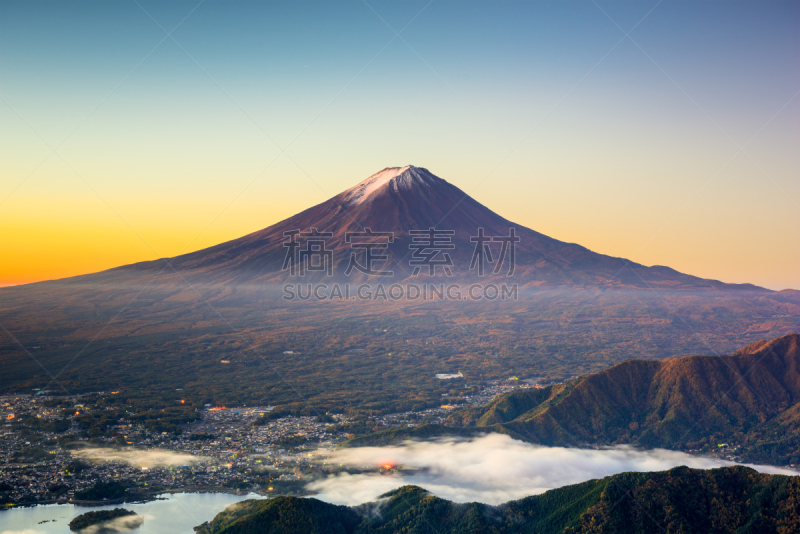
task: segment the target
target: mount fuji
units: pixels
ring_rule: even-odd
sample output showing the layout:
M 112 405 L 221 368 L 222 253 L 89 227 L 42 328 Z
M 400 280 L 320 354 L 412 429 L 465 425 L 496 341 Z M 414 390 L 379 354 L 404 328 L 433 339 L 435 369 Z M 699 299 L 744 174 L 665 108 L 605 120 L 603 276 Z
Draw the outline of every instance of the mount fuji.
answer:
M 460 375 L 459 381 L 504 380 L 520 372 L 555 378 L 589 374 L 631 358 L 654 359 L 731 351 L 762 338 L 775 338 L 797 331 L 800 314 L 800 293 L 788 290 L 778 292 L 749 285 L 734 285 L 687 275 L 666 267 L 648 267 L 557 240 L 502 217 L 445 180 L 418 166 L 386 168 L 326 201 L 260 231 L 189 254 L 138 263 L 83 276 L 0 289 L 0 388 L 7 392 L 52 388 L 54 380 L 70 391 L 114 391 L 122 387 L 192 390 L 227 404 L 264 402 L 299 407 L 309 401 L 325 409 L 406 410 L 420 405 L 440 406 L 443 383 L 436 375 Z M 408 299 L 302 299 L 283 299 L 286 285 L 320 281 L 319 288 L 341 280 L 353 285 L 461 285 L 482 283 L 518 285 L 518 297 L 503 300 L 450 298 Z M 293 278 L 290 260 L 315 247 L 326 252 L 331 273 L 312 270 Z M 363 267 L 368 250 L 373 254 L 373 270 L 394 272 L 391 277 L 377 277 L 350 267 L 353 256 Z M 505 241 L 486 241 L 490 237 L 506 238 L 515 237 L 513 274 L 509 277 L 510 251 L 501 252 Z M 486 245 L 486 269 L 482 278 L 473 262 L 477 245 Z M 431 250 L 423 242 L 431 228 L 439 233 Z M 358 248 L 357 238 L 366 236 L 371 247 Z M 424 262 L 438 260 L 433 277 Z
M 514 252 L 513 282 L 530 286 L 617 287 L 659 287 L 672 290 L 691 289 L 761 289 L 749 284 L 728 284 L 687 275 L 663 266 L 647 267 L 630 261 L 593 252 L 580 245 L 559 241 L 508 220 L 483 205 L 458 188 L 424 168 L 408 165 L 386 168 L 328 200 L 262 230 L 212 247 L 169 259 L 171 267 L 187 275 L 215 283 L 240 282 L 282 282 L 291 277 L 287 246 L 293 232 L 319 232 L 317 241 L 328 256 L 330 271 L 307 271 L 308 280 L 329 275 L 344 279 L 354 253 L 359 265 L 367 266 L 363 248 L 354 247 L 353 235 L 366 232 L 390 234 L 391 238 L 383 237 L 383 248 L 376 251 L 376 256 L 384 258 L 372 262 L 373 271 L 392 272 L 394 281 L 414 277 L 422 257 L 427 254 L 446 264 L 453 278 L 477 278 L 476 238 L 479 234 L 499 238 L 513 234 L 518 238 Z M 505 278 L 511 266 L 510 251 L 503 252 L 500 240 L 486 243 L 492 264 L 487 263 L 486 275 Z M 166 265 L 163 259 L 116 268 L 107 274 L 161 269 Z M 437 251 L 416 246 L 422 238 L 418 232 L 438 231 L 436 245 L 445 244 L 450 248 Z M 444 269 L 431 268 L 423 261 L 415 276 L 446 276 Z M 369 274 L 350 268 L 350 279 L 359 282 L 369 279 Z M 303 250 L 304 242 L 300 239 L 296 248 Z M 325 262 L 319 255 L 309 261 Z M 370 242 L 381 242 L 381 238 L 372 238 Z

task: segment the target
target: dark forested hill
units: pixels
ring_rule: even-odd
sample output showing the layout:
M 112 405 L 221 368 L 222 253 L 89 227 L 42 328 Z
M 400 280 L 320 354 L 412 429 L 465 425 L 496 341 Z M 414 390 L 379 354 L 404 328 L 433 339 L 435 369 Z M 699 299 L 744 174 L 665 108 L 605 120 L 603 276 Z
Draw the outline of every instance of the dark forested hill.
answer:
M 676 358 L 658 362 L 631 360 L 573 382 L 541 389 L 519 390 L 499 398 L 486 407 L 470 409 L 453 414 L 449 422 L 466 426 L 485 427 L 517 436 L 529 441 L 553 445 L 585 443 L 631 443 L 647 447 L 698 448 L 709 443 L 733 442 L 750 445 L 746 453 L 747 459 L 783 463 L 797 463 L 800 458 L 800 336 L 793 334 L 770 341 L 754 343 L 729 356 Z
M 526 441 L 548 445 L 613 444 L 629 443 L 645 447 L 690 448 L 714 447 L 724 442 L 742 446 L 738 452 L 743 460 L 777 464 L 800 464 L 800 335 L 792 334 L 768 342 L 762 341 L 750 345 L 729 356 L 695 356 L 656 361 L 629 360 L 598 373 L 566 383 L 537 389 L 519 389 L 496 399 L 487 406 L 456 411 L 447 419 L 449 429 L 427 430 L 429 436 L 451 433 L 473 434 L 477 430 L 501 432 Z M 349 445 L 381 444 L 410 437 L 424 438 L 410 430 L 391 437 L 379 434 L 354 440 Z
M 336 506 L 313 499 L 286 497 L 241 503 L 217 515 L 213 521 L 196 528 L 199 534 L 320 534 L 403 533 L 407 534 L 444 532 L 501 534 L 510 533 L 605 533 L 626 534 L 661 532 L 692 534 L 737 533 L 786 534 L 800 531 L 800 477 L 760 474 L 749 468 L 736 466 L 706 471 L 679 467 L 666 472 L 648 473 L 624 473 L 558 489 L 498 506 L 490 506 L 478 503 L 458 504 L 436 497 L 417 487 L 406 486 L 385 494 L 380 501 L 353 507 Z

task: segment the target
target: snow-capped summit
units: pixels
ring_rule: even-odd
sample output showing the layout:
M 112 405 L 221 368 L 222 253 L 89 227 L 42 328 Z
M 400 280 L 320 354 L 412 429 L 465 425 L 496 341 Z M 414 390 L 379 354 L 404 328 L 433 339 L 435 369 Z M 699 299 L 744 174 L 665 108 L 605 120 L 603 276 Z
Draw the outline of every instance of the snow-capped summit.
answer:
M 438 178 L 425 169 L 415 167 L 410 164 L 403 167 L 389 167 L 369 177 L 352 188 L 343 193 L 343 199 L 347 205 L 359 204 L 384 187 L 388 187 L 396 191 L 403 189 L 411 189 L 415 185 L 432 186 Z

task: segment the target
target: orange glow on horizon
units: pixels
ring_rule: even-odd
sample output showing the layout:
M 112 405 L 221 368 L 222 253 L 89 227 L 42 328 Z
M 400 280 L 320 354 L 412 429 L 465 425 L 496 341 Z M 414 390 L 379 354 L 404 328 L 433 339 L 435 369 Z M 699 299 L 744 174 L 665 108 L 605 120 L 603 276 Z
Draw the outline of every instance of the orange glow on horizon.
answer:
M 700 201 L 677 213 L 682 197 L 661 197 L 655 185 L 671 183 L 655 169 L 651 186 L 642 186 L 639 196 L 613 194 L 621 179 L 610 175 L 609 168 L 591 170 L 561 162 L 564 168 L 551 170 L 558 179 L 531 181 L 528 168 L 510 170 L 493 188 L 483 184 L 470 195 L 500 215 L 563 242 L 577 243 L 599 253 L 624 258 L 646 265 L 665 265 L 691 275 L 734 283 L 751 283 L 773 289 L 800 288 L 800 280 L 794 267 L 800 259 L 800 249 L 785 246 L 794 241 L 794 226 L 787 223 L 792 210 L 772 207 L 758 192 L 744 190 L 734 199 L 725 198 L 726 202 Z M 327 181 L 320 179 L 325 195 L 317 187 L 299 191 L 290 188 L 308 180 L 305 176 L 292 176 L 292 169 L 282 169 L 287 181 L 258 181 L 228 208 L 228 203 L 240 190 L 229 190 L 226 182 L 206 177 L 209 192 L 194 198 L 173 196 L 154 186 L 138 197 L 119 185 L 103 195 L 108 205 L 91 193 L 79 194 L 70 188 L 50 190 L 63 176 L 53 170 L 42 183 L 30 181 L 31 190 L 16 191 L 0 208 L 0 288 L 94 273 L 124 265 L 190 253 L 240 237 L 275 224 L 356 184 L 380 164 L 353 173 L 345 166 Z M 483 178 L 473 170 L 435 161 L 425 164 L 432 172 L 453 184 L 469 190 Z M 748 219 L 730 215 L 745 208 L 760 210 L 771 209 L 778 218 Z M 762 251 L 766 250 L 781 250 L 780 261 Z M 581 177 L 590 173 L 598 177 L 588 183 Z M 158 177 L 168 184 L 173 177 L 165 175 Z M 688 185 L 674 188 L 682 192 Z

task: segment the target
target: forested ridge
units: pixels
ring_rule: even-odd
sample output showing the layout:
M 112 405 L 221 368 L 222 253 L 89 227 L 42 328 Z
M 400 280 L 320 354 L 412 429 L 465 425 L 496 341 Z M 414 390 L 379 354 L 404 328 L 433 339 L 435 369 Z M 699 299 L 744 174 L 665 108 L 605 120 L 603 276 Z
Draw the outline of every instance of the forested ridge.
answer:
M 782 465 L 800 464 L 800 335 L 792 334 L 769 341 L 759 341 L 727 356 L 691 356 L 660 361 L 628 360 L 601 372 L 567 382 L 542 388 L 520 389 L 499 397 L 486 406 L 457 410 L 449 416 L 445 427 L 388 431 L 354 439 L 347 445 L 387 444 L 405 439 L 457 434 L 463 436 L 486 431 L 504 433 L 518 439 L 550 446 L 568 446 L 630 444 L 647 448 L 659 447 L 674 449 L 712 450 L 723 444 L 742 461 Z
M 436 497 L 419 487 L 405 486 L 383 495 L 379 501 L 351 507 L 333 505 L 311 498 L 281 497 L 265 500 L 253 500 L 238 504 L 217 515 L 212 522 L 196 527 L 198 534 L 375 534 L 470 533 L 505 534 L 518 533 L 557 534 L 583 534 L 596 533 L 649 534 L 653 532 L 713 534 L 731 533 L 788 534 L 800 531 L 800 477 L 761 474 L 742 465 L 705 471 L 680 467 L 665 472 L 625 473 L 552 490 L 545 493 L 496 506 L 474 503 L 458 504 Z

